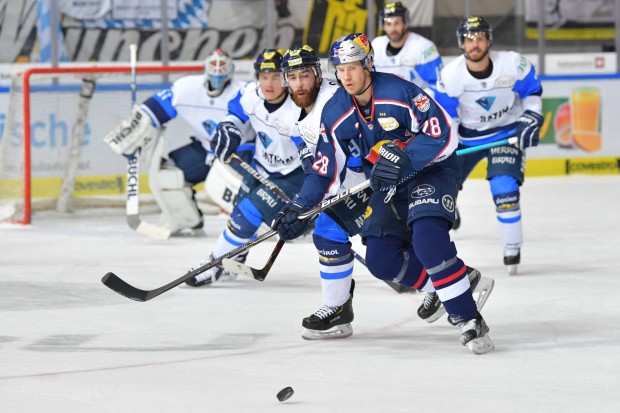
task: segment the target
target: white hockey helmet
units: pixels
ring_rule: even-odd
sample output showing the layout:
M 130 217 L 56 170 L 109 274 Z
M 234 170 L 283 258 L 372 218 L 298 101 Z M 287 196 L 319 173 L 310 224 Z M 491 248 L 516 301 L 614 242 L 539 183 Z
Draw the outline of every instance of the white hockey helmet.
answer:
M 362 67 L 366 69 L 369 69 L 374 61 L 374 51 L 368 38 L 364 33 L 356 33 L 343 36 L 334 42 L 331 47 L 328 62 L 328 67 L 330 71 L 335 72 L 335 66 L 346 63 L 361 61 Z
M 220 49 L 215 49 L 213 53 L 205 59 L 204 65 L 205 69 L 205 87 L 209 96 L 216 96 L 220 94 L 226 86 L 227 82 L 231 79 L 234 73 L 234 63 L 227 53 Z

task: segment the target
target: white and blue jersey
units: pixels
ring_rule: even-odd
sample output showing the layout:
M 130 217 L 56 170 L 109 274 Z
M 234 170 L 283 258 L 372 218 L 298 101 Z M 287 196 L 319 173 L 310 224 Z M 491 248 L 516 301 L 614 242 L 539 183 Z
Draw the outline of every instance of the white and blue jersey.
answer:
M 180 116 L 191 126 L 202 145 L 207 151 L 211 151 L 210 142 L 218 124 L 228 112 L 227 103 L 237 94 L 239 90 L 246 82 L 238 80 L 232 80 L 218 97 L 212 97 L 207 94 L 204 84 L 205 80 L 205 75 L 189 75 L 175 81 L 170 88 L 159 91 L 146 100 L 140 107 L 149 115 L 154 126 L 159 127 Z
M 288 95 L 283 103 L 276 109 L 270 112 L 264 99 L 260 94 L 260 89 L 257 81 L 247 83 L 228 104 L 228 115 L 222 120 L 234 123 L 243 133 L 244 141 L 248 141 L 248 132 L 257 137 L 254 159 L 258 167 L 258 171 L 266 177 L 275 176 L 284 176 L 301 167 L 301 162 L 298 156 L 297 149 L 292 137 L 297 135 L 296 122 L 300 114 L 300 110 Z
M 367 122 L 354 99 L 342 88 L 338 89 L 322 110 L 321 135 L 318 140 L 312 172 L 308 176 L 300 193 L 299 199 L 303 206 L 311 207 L 317 204 L 326 193 L 333 193 L 340 188 L 343 171 L 351 154 L 350 143 L 355 143 L 359 149 L 362 157 L 366 157 L 377 143 L 386 140 L 392 141 L 397 140 L 405 143 L 404 150 L 410 158 L 410 170 L 419 171 L 450 156 L 458 146 L 458 138 L 452 127 L 452 121 L 446 111 L 414 83 L 404 81 L 396 75 L 374 72 L 372 76 L 373 96 L 371 117 Z M 366 176 L 370 176 L 372 164 L 366 161 L 362 164 Z
M 395 74 L 414 83 L 424 89 L 430 86 L 434 86 L 437 80 L 438 74 L 442 67 L 442 60 L 434 43 L 422 36 L 413 32 L 409 32 L 406 40 L 401 50 L 396 55 L 388 55 L 389 39 L 387 35 L 379 36 L 372 41 L 372 45 L 374 52 L 374 66 L 377 71 L 391 73 Z
M 534 68 L 528 60 L 518 53 L 509 51 L 490 51 L 489 56 L 493 66 L 490 76 L 483 79 L 476 78 L 467 69 L 465 56 L 461 56 L 452 61 L 442 69 L 436 87 L 435 98 L 448 112 L 451 116 L 459 121 L 459 133 L 462 144 L 466 146 L 479 145 L 514 136 L 516 122 L 525 110 L 531 110 L 538 113 L 542 113 L 542 87 Z

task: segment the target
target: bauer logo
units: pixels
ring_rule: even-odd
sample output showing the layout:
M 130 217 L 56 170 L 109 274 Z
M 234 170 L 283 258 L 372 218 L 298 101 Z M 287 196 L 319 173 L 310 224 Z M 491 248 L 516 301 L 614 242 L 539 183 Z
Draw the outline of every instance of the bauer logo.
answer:
M 432 186 L 428 184 L 421 184 L 412 190 L 411 195 L 412 198 L 421 198 L 429 196 L 435 193 L 435 188 Z

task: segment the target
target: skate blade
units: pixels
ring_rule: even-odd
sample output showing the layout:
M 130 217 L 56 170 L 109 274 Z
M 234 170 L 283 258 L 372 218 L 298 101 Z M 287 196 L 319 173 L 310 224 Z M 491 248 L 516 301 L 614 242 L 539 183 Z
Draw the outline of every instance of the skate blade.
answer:
M 517 265 L 508 265 L 507 268 L 509 275 L 516 275 L 517 273 Z
M 487 333 L 485 336 L 473 339 L 467 343 L 467 346 L 473 353 L 478 355 L 488 353 L 494 351 L 495 347 Z
M 446 311 L 443 305 L 443 303 L 440 308 L 432 315 L 424 320 L 424 321 L 428 323 L 432 323 L 436 321 L 444 315 L 446 314 Z
M 335 326 L 327 330 L 319 330 L 305 329 L 302 333 L 302 338 L 306 340 L 336 339 L 337 338 L 347 338 L 353 334 L 352 325 L 349 323 L 343 325 Z
M 478 311 L 482 310 L 486 302 L 494 287 L 494 279 L 486 277 L 481 276 L 478 283 L 473 292 L 475 296 L 476 292 L 478 295 L 476 302 L 477 307 Z

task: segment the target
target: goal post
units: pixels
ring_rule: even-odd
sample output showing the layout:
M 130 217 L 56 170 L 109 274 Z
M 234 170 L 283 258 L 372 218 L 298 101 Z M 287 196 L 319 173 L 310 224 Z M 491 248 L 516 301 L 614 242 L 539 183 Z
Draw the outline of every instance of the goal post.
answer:
M 72 66 L 52 68 L 32 68 L 12 74 L 6 122 L 0 133 L 0 222 L 30 224 L 34 210 L 53 209 L 70 212 L 74 207 L 124 206 L 126 160 L 111 151 L 103 141 L 104 136 L 130 114 L 129 102 L 131 70 L 129 66 Z M 141 65 L 136 68 L 138 83 L 138 102 L 167 87 L 175 80 L 186 75 L 201 75 L 204 71 L 203 65 L 179 65 L 173 66 Z M 184 145 L 192 132 L 186 122 L 173 122 L 166 129 L 167 147 Z M 142 188 L 149 188 L 145 176 Z

